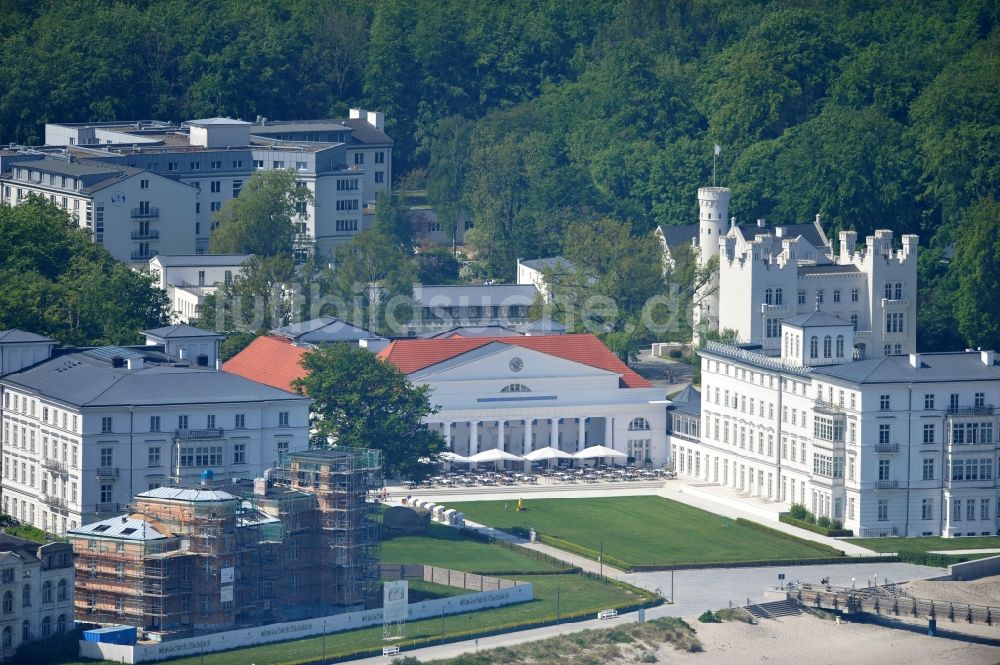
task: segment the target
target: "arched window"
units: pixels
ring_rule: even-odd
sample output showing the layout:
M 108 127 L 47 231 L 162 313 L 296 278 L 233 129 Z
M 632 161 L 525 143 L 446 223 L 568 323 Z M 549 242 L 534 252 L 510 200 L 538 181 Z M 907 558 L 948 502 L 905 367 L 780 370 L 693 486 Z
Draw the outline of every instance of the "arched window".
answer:
M 29 607 L 31 604 L 31 588 L 30 584 L 26 583 L 23 587 L 22 592 L 22 607 Z
M 42 637 L 47 637 L 51 635 L 51 617 L 47 616 L 42 619 L 41 627 L 41 631 Z
M 888 299 L 892 299 L 892 284 L 887 282 L 885 285 L 885 298 Z
M 63 601 L 67 600 L 67 585 L 65 579 L 59 579 L 57 586 L 57 601 Z
M 525 392 L 530 392 L 530 390 L 527 386 L 523 384 L 516 383 L 514 384 L 510 384 L 501 389 L 501 393 Z
M 771 288 L 767 288 L 765 291 L 765 304 L 770 305 L 774 304 L 773 301 L 773 292 Z
M 8 614 L 13 612 L 13 595 L 11 591 L 6 591 L 4 594 L 2 604 L 2 610 L 4 614 Z
M 647 420 L 641 417 L 637 417 L 630 422 L 628 427 L 628 431 L 643 431 L 650 430 L 651 428 Z
M 47 580 L 42 584 L 42 597 L 41 602 L 44 604 L 53 602 L 52 597 L 52 586 L 51 581 Z
M 2 647 L 6 649 L 12 648 L 12 636 L 13 632 L 10 626 L 3 627 L 2 636 Z
M 30 631 L 30 621 L 26 619 L 22 623 L 22 634 L 21 641 L 24 642 L 31 640 Z
M 838 335 L 836 339 L 836 358 L 844 358 L 844 347 L 845 341 L 843 335 Z
M 832 355 L 832 336 L 828 335 L 824 337 L 823 348 L 823 358 L 830 358 Z
M 66 617 L 64 614 L 60 614 L 57 619 L 56 629 L 57 633 L 64 633 L 66 630 Z
M 810 339 L 810 358 L 818 358 L 818 337 L 812 336 Z
M 896 283 L 895 286 L 895 299 L 897 300 L 901 300 L 902 298 L 902 284 L 900 283 Z
M 783 290 L 780 288 L 775 288 L 775 305 L 780 306 L 783 304 Z

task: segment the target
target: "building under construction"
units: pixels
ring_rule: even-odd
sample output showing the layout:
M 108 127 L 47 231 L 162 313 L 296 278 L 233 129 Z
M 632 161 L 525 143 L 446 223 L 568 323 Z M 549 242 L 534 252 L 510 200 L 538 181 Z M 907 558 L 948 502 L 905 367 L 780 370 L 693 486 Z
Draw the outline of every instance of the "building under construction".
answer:
M 380 452 L 344 448 L 283 453 L 268 480 L 212 482 L 209 476 L 197 487 L 163 487 L 137 494 L 126 515 L 82 526 L 68 534 L 76 553 L 76 619 L 89 622 L 136 626 L 151 639 L 165 639 L 348 611 L 377 605 L 379 528 L 374 519 L 373 491 L 381 487 Z

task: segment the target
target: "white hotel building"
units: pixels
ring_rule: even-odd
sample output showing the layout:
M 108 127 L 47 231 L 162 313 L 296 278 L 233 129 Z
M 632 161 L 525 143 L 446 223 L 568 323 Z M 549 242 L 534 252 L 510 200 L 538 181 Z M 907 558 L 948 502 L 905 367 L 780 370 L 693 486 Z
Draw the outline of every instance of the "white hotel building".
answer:
M 172 483 L 196 483 L 203 471 L 211 470 L 217 478 L 256 478 L 272 465 L 278 451 L 308 448 L 309 399 L 216 370 L 217 336 L 184 325 L 149 331 L 147 346 L 55 349 L 53 340 L 21 331 L 0 331 L 2 450 L 2 511 L 40 528 L 60 534 L 89 522 L 118 514 L 136 493 Z
M 838 519 L 860 536 L 972 536 L 998 533 L 1000 506 L 997 406 L 1000 402 L 1000 367 L 992 351 L 900 355 L 851 361 L 854 333 L 852 323 L 820 311 L 784 320 L 781 329 L 781 348 L 777 353 L 755 345 L 728 345 L 711 342 L 701 351 L 702 385 L 699 432 L 671 434 L 672 455 L 679 473 L 738 490 L 746 495 L 784 504 L 801 503 L 817 515 Z

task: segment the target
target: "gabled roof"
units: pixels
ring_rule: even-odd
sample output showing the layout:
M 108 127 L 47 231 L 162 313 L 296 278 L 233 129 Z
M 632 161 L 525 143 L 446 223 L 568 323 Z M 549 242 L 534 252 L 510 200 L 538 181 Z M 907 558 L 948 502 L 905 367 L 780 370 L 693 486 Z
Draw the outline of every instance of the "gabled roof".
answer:
M 271 330 L 270 335 L 284 337 L 296 342 L 313 344 L 346 341 L 354 341 L 365 339 L 377 338 L 380 336 L 335 317 L 324 316 Z
M 525 260 L 521 260 L 520 264 L 531 269 L 539 271 L 543 271 L 547 269 L 553 269 L 563 271 L 571 270 L 575 267 L 573 263 L 561 256 Z
M 213 125 L 218 126 L 247 126 L 253 124 L 247 121 L 221 117 L 215 117 L 211 118 L 199 119 L 185 121 L 183 125 L 205 126 L 209 126 Z
M 253 256 L 252 254 L 203 254 L 181 255 L 161 255 L 151 257 L 150 262 L 155 261 L 164 267 L 229 266 L 240 266 Z
M 549 317 L 544 317 L 540 319 L 517 327 L 516 329 L 518 332 L 527 334 L 544 332 L 562 334 L 569 330 L 566 326 L 555 320 Z
M 171 339 L 201 337 L 210 337 L 223 338 L 224 335 L 211 331 L 203 330 L 187 324 L 178 324 L 159 328 L 143 331 L 144 335 L 157 338 L 162 340 Z
M 146 491 L 136 494 L 136 498 L 151 498 L 198 502 L 213 502 L 226 501 L 236 499 L 235 496 L 225 491 L 162 486 L 158 488 Z
M 797 224 L 762 225 L 752 224 L 736 225 L 741 237 L 748 241 L 753 239 L 756 234 L 769 234 L 775 237 L 778 244 L 783 239 L 795 238 L 801 236 L 815 248 L 819 250 L 830 249 L 830 242 L 826 237 L 819 222 L 813 222 Z M 782 228 L 782 238 L 777 240 L 777 228 Z
M 785 324 L 800 328 L 809 326 L 814 327 L 853 326 L 853 324 L 838 317 L 822 311 L 817 310 L 807 313 L 801 314 L 782 320 L 782 324 Z
M 890 356 L 836 365 L 817 367 L 813 368 L 813 374 L 850 381 L 856 383 L 913 383 L 959 381 L 1000 381 L 1000 368 L 995 360 L 992 365 L 983 364 L 980 351 L 944 353 L 920 354 L 920 368 L 912 366 L 908 355 Z
M 141 515 L 136 514 L 117 516 L 83 525 L 68 532 L 69 536 L 77 536 L 111 538 L 138 541 L 148 541 L 165 539 L 174 536 L 160 524 Z
M 672 248 L 682 245 L 691 245 L 693 240 L 695 243 L 699 237 L 700 229 L 699 224 L 688 224 L 686 225 L 661 225 L 657 228 L 663 236 L 668 248 Z
M 450 328 L 438 331 L 433 331 L 420 334 L 418 337 L 424 339 L 478 338 L 488 337 L 492 338 L 522 335 L 522 333 L 517 330 L 497 324 L 495 325 L 473 326 L 454 326 Z
M 693 415 L 701 414 L 701 394 L 691 383 L 670 399 L 672 407 L 677 411 Z
M 651 384 L 628 367 L 595 336 L 590 334 L 573 334 L 556 336 L 483 338 L 423 339 L 395 340 L 379 354 L 379 358 L 391 362 L 406 374 L 411 374 L 496 342 L 503 344 L 525 348 L 619 374 L 622 388 L 651 388 Z
M 305 376 L 305 371 L 301 365 L 301 359 L 309 348 L 295 345 L 285 337 L 261 336 L 254 340 L 238 354 L 223 364 L 223 371 L 241 376 L 254 381 L 287 391 L 293 391 L 292 384 L 294 380 Z
M 0 330 L 0 343 L 55 343 L 55 341 L 51 338 L 34 333 L 17 329 Z

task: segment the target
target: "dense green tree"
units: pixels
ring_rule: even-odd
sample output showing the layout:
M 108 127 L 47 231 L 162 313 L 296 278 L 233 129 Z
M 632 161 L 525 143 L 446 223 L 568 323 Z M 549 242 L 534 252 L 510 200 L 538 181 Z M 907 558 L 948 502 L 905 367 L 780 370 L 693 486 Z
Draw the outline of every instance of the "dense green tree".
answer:
M 430 389 L 426 386 L 414 386 L 395 366 L 379 359 L 369 351 L 343 344 L 317 346 L 303 356 L 302 363 L 307 372 L 304 378 L 296 380 L 294 388 L 314 400 L 315 430 L 313 441 L 318 448 L 332 445 L 382 450 L 384 470 L 389 477 L 420 479 L 432 472 L 438 454 L 444 449 L 444 441 L 439 434 L 428 429 L 422 419 L 436 412 L 430 401 Z
M 214 224 L 218 224 L 212 235 L 209 247 L 213 253 L 257 254 L 263 256 L 291 255 L 297 232 L 294 220 L 300 219 L 306 205 L 313 201 L 312 193 L 305 187 L 298 186 L 295 171 L 291 170 L 260 171 L 247 180 L 238 198 L 232 199 L 216 214 Z
M 452 240 L 454 246 L 458 224 L 469 213 L 462 197 L 468 174 L 472 122 L 460 116 L 450 116 L 439 121 L 435 127 L 430 147 L 427 189 L 428 200 L 435 212 L 443 230 Z
M 412 251 L 415 243 L 413 224 L 408 210 L 404 210 L 401 200 L 381 191 L 377 197 L 371 230 L 375 233 L 387 238 L 392 244 L 404 251 Z
M 126 265 L 117 261 L 102 247 L 92 242 L 88 234 L 79 228 L 62 209 L 42 198 L 30 197 L 15 208 L 0 203 L 0 303 L 0 329 L 19 328 L 46 335 L 68 344 L 128 344 L 141 342 L 140 331 L 166 324 L 166 294 L 155 287 L 150 276 L 132 270 Z
M 412 251 L 402 248 L 390 238 L 370 229 L 356 235 L 351 242 L 338 248 L 335 257 L 336 267 L 334 276 L 335 292 L 348 310 L 342 315 L 357 325 L 373 330 L 385 330 L 389 333 L 401 334 L 395 325 L 408 322 L 412 313 L 408 307 L 396 307 L 398 300 L 393 300 L 398 296 L 408 297 L 412 295 L 412 286 L 416 279 L 416 267 Z
M 955 256 L 948 269 L 958 287 L 954 295 L 955 316 L 959 331 L 969 346 L 993 349 L 1000 349 L 1000 273 L 1000 205 L 993 197 L 978 202 L 967 211 L 968 219 L 955 246 Z

